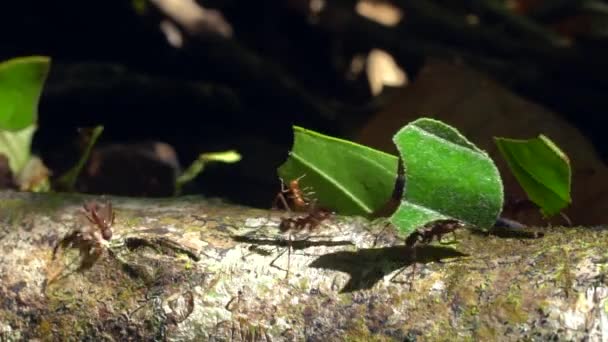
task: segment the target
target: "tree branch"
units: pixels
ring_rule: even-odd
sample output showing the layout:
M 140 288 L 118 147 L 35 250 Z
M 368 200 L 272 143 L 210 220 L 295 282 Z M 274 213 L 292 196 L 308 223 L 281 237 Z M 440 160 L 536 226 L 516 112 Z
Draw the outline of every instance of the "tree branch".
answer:
M 601 339 L 606 333 L 600 322 L 606 319 L 604 308 L 607 292 L 604 253 L 608 233 L 604 228 L 546 229 L 542 234 L 532 231 L 501 232 L 498 237 L 469 230 L 458 231 L 455 244 L 423 246 L 410 250 L 379 222 L 374 224 L 359 218 L 338 217 L 327 221 L 319 231 L 290 240 L 277 233 L 278 214 L 255 209 L 230 206 L 193 197 L 167 200 L 112 199 L 116 214 L 113 235 L 100 257 L 85 270 L 67 271 L 79 263 L 77 250 L 66 249 L 53 264 L 50 258 L 53 247 L 67 233 L 82 226 L 79 208 L 84 196 L 4 192 L 0 194 L 0 281 L 0 335 L 4 340 L 36 338 L 66 340 L 86 338 L 116 340 L 134 339 L 201 340 L 336 340 L 383 337 L 389 340 L 402 340 L 418 336 L 430 340 L 453 338 L 528 340 L 533 339 Z M 54 282 L 47 281 L 50 268 L 59 275 Z M 290 276 L 286 280 L 287 255 L 290 255 Z M 278 254 L 291 244 L 291 253 Z

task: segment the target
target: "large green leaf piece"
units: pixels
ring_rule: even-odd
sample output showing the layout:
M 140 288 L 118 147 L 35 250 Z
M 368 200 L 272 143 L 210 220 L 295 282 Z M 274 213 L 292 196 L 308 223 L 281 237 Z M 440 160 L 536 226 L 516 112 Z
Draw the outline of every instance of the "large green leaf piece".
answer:
M 501 138 L 495 138 L 498 147 L 512 172 L 531 200 L 540 207 L 544 215 L 549 216 L 555 215 L 571 202 L 570 192 L 571 182 L 571 171 L 568 157 L 548 138 L 542 134 L 536 138 L 525 140 L 520 140 Z
M 400 130 L 393 138 L 404 162 L 406 181 L 402 203 L 390 219 L 402 235 L 407 235 L 420 226 L 439 219 L 454 218 L 484 229 L 490 228 L 495 222 L 502 209 L 504 195 L 502 182 L 497 168 L 489 156 L 470 142 L 455 129 L 437 120 L 422 118 L 411 123 Z
M 279 176 L 286 182 L 304 176 L 300 181 L 301 188 L 309 187 L 311 191 L 315 192 L 314 197 L 322 206 L 326 206 L 344 215 L 361 215 L 368 216 L 378 209 L 382 207 L 392 194 L 396 177 L 398 158 L 392 155 L 355 143 L 320 134 L 294 125 L 294 144 L 288 160 L 278 169 Z
M 0 130 L 19 131 L 36 123 L 38 104 L 41 92 L 49 69 L 50 59 L 46 57 L 35 56 L 31 57 L 16 58 L 0 63 Z

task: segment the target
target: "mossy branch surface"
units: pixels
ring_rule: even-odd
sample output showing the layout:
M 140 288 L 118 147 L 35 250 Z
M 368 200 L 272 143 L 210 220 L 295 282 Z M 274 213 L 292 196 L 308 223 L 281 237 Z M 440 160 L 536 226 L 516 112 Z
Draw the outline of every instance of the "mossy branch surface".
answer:
M 161 340 L 336 341 L 403 340 L 416 337 L 422 340 L 491 340 L 600 339 L 607 334 L 600 322 L 607 319 L 608 286 L 606 282 L 608 231 L 603 228 L 540 228 L 522 231 L 500 231 L 493 235 L 469 230 L 457 231 L 455 243 L 426 245 L 409 251 L 384 223 L 353 217 L 335 217 L 307 236 L 296 236 L 291 243 L 277 231 L 281 213 L 228 205 L 195 197 L 161 200 L 111 198 L 116 212 L 114 235 L 99 258 L 82 270 L 71 270 L 70 265 L 77 263 L 78 251 L 65 250 L 57 264 L 51 263 L 52 249 L 61 238 L 82 223 L 80 205 L 91 196 L 0 192 L 0 340 L 127 340 Z M 60 274 L 50 283 L 46 280 L 50 271 Z M 290 278 L 285 278 L 288 253 L 290 260 Z M 290 244 L 292 251 L 272 260 Z M 405 266 L 405 271 L 390 279 Z

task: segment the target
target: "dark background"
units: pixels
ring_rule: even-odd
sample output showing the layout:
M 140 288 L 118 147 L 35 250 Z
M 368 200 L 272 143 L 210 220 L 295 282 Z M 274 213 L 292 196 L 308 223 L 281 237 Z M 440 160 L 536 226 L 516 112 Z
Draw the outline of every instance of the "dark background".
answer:
M 321 12 L 310 11 L 311 2 L 305 0 L 265 1 L 197 1 L 207 16 L 190 27 L 159 5 L 167 1 L 19 1 L 4 4 L 0 17 L 0 59 L 38 54 L 52 57 L 52 67 L 40 105 L 39 127 L 33 146 L 56 176 L 71 166 L 80 157 L 77 128 L 102 124 L 106 128 L 97 147 L 120 143 L 166 142 L 176 150 L 181 166 L 186 166 L 201 152 L 237 149 L 245 158 L 236 165 L 211 165 L 186 191 L 267 208 L 278 188 L 276 169 L 286 158 L 292 141 L 291 124 L 295 124 L 345 138 L 354 137 L 370 118 L 385 107 L 396 92 L 390 90 L 375 98 L 370 92 L 365 74 L 346 78 L 352 57 L 380 47 L 391 54 L 413 82 L 427 59 L 457 60 L 490 76 L 518 95 L 556 111 L 587 135 L 604 161 L 608 154 L 604 136 L 606 101 L 608 90 L 608 3 L 604 1 L 444 1 L 384 1 L 402 10 L 403 20 L 396 26 L 388 27 L 355 12 L 356 1 L 327 0 Z M 82 178 L 78 185 L 82 191 L 155 196 L 170 195 L 170 163 L 157 156 L 143 153 L 151 147 L 141 144 L 110 150 L 101 161 L 107 166 L 104 178 Z M 179 49 L 169 44 L 159 25 L 169 22 L 182 32 L 183 44 Z M 148 187 L 132 179 L 153 178 L 167 186 Z M 476 26 L 466 23 L 471 16 L 479 21 Z

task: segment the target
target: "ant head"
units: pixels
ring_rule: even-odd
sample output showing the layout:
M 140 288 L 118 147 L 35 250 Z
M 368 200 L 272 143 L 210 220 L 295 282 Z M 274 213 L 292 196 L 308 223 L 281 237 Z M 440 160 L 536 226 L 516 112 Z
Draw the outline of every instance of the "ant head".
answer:
M 293 188 L 297 188 L 299 185 L 299 181 L 307 175 L 305 174 L 304 174 L 299 177 L 290 181 L 290 187 Z

